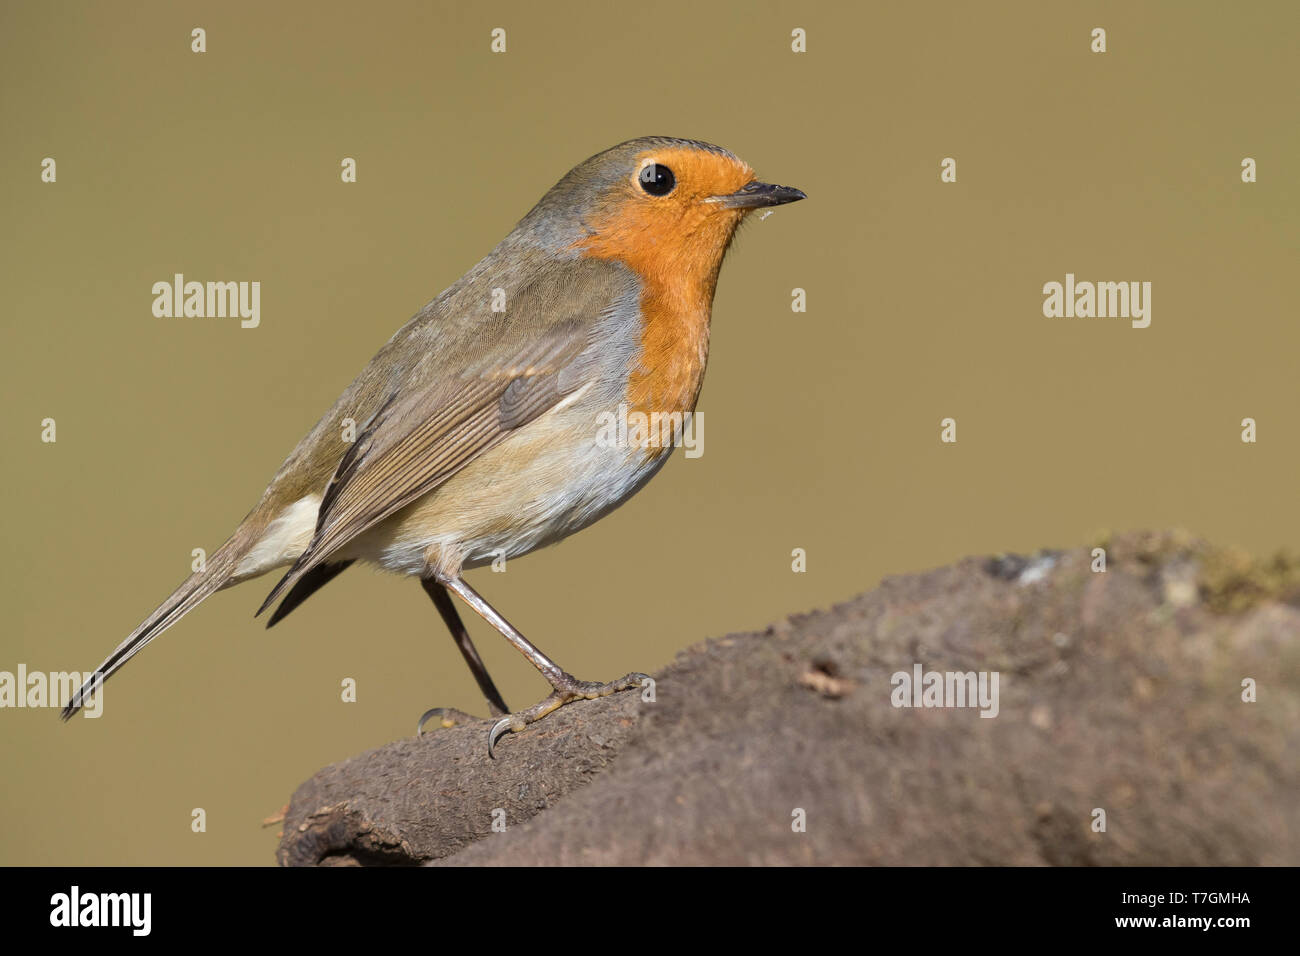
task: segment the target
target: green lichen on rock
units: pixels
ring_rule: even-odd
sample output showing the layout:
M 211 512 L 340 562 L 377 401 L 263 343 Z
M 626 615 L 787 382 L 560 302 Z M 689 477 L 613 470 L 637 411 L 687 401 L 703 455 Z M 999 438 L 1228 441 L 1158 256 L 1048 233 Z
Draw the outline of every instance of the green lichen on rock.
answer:
M 1234 547 L 1206 548 L 1201 556 L 1198 582 L 1202 598 L 1210 609 L 1219 613 L 1231 614 L 1240 613 L 1268 600 L 1287 600 L 1300 596 L 1300 557 L 1283 550 L 1269 558 L 1258 559 L 1242 549 Z

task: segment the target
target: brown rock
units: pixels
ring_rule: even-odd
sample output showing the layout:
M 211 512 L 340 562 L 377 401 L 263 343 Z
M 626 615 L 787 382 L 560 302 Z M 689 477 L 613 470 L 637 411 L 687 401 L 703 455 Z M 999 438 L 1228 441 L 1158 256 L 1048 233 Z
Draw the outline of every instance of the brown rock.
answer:
M 297 789 L 287 815 L 278 859 L 285 864 L 899 864 L 1295 865 L 1299 863 L 1300 617 L 1290 590 L 1300 578 L 1285 557 L 1250 565 L 1179 533 L 1125 535 L 1107 542 L 1107 572 L 1090 572 L 1090 549 L 970 560 L 925 574 L 887 579 L 875 590 L 829 610 L 794 616 L 762 633 L 737 635 L 691 647 L 658 676 L 654 703 L 633 692 L 568 706 L 520 735 L 506 735 L 493 762 L 485 754 L 486 720 L 401 740 L 326 768 Z M 896 708 L 890 676 L 919 664 L 928 672 L 998 671 L 999 715 L 987 720 L 974 708 Z M 1258 703 L 1242 702 L 1242 679 L 1258 681 Z M 1092 831 L 1096 808 L 1105 810 L 1106 832 Z

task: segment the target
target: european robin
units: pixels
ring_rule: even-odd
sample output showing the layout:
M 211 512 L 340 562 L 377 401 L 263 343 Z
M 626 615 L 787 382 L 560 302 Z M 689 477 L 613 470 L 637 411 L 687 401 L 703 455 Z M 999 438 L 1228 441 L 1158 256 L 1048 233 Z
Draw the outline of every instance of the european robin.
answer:
M 759 182 L 748 165 L 726 149 L 692 140 L 646 136 L 600 152 L 567 173 L 492 251 L 395 334 L 284 461 L 258 502 L 223 545 L 111 653 L 63 710 L 65 720 L 79 710 L 88 695 L 141 649 L 217 590 L 287 566 L 258 613 L 283 597 L 267 626 L 274 624 L 358 559 L 421 578 L 498 720 L 489 733 L 488 754 L 507 730 L 518 731 L 572 700 L 597 698 L 640 685 L 646 676 L 634 673 L 606 684 L 577 680 L 540 651 L 463 580 L 463 571 L 525 554 L 580 530 L 622 504 L 662 468 L 675 442 L 639 434 L 639 440 L 609 441 L 599 423 L 640 414 L 676 424 L 694 412 L 706 364 L 712 303 L 721 263 L 739 224 L 749 212 L 806 198 L 801 190 Z M 448 593 L 453 592 L 511 642 L 550 682 L 553 693 L 527 710 L 511 713 L 487 672 Z

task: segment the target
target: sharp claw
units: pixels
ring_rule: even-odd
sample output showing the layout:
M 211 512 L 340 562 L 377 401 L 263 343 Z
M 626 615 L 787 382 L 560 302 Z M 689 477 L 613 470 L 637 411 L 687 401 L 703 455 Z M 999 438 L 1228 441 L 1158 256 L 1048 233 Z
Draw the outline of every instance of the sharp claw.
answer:
M 511 716 L 506 716 L 496 722 L 489 732 L 488 745 L 488 755 L 490 759 L 495 759 L 494 749 L 497 742 L 500 738 L 511 726 Z
M 622 691 L 645 686 L 652 678 L 645 674 L 633 673 L 617 681 L 607 684 L 579 681 L 565 673 L 562 682 L 553 682 L 553 693 L 537 704 L 520 713 L 503 715 L 491 728 L 488 739 L 488 757 L 495 760 L 495 746 L 507 731 L 522 731 L 528 725 L 548 715 L 560 707 L 571 701 L 582 699 L 593 700 Z
M 422 736 L 424 726 L 429 719 L 434 716 L 443 716 L 446 712 L 446 708 L 437 707 L 439 708 L 433 708 L 425 712 L 420 718 L 417 724 L 417 737 Z

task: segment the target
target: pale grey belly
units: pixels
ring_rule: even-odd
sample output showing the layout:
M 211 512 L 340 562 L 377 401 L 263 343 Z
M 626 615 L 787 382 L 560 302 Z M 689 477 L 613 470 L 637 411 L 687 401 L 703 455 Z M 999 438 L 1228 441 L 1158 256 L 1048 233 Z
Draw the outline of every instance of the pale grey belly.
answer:
M 555 411 L 532 423 L 473 462 L 439 488 L 345 546 L 341 556 L 372 561 L 389 570 L 409 574 L 424 574 L 431 561 L 448 571 L 477 567 L 520 556 L 558 541 L 600 519 L 636 493 L 665 463 L 669 454 L 647 455 L 645 449 L 608 444 L 597 439 L 596 409 L 586 404 Z

